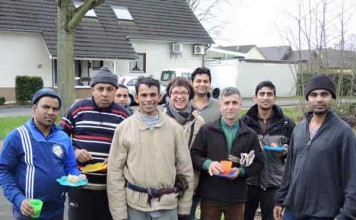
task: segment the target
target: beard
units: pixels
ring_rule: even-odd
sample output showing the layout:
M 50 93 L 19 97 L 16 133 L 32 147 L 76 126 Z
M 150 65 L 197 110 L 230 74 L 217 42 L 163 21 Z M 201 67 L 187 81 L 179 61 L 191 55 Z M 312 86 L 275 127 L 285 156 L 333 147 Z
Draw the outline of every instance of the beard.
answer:
M 323 115 L 329 112 L 330 108 L 324 107 L 326 108 L 319 109 L 321 108 L 313 108 L 313 113 L 316 115 Z
M 267 111 L 273 108 L 273 105 L 269 106 L 264 106 L 262 105 L 258 107 L 260 108 L 260 109 L 264 111 Z

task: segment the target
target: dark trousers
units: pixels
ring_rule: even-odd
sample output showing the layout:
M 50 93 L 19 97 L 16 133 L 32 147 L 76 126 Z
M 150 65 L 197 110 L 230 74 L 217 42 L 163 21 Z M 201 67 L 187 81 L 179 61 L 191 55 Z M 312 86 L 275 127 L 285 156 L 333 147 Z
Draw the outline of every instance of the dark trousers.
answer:
M 189 219 L 191 220 L 195 220 L 195 216 L 196 210 L 200 200 L 200 198 L 196 196 L 193 196 L 192 205 L 190 214 Z
M 274 198 L 275 194 L 278 190 L 278 188 L 271 188 L 264 190 L 258 187 L 250 186 L 249 184 L 248 188 L 248 192 L 247 201 L 245 204 L 245 220 L 254 220 L 255 214 L 259 204 L 260 204 L 261 208 L 262 220 L 274 220 L 273 214 L 274 202 Z
M 201 219 L 204 220 L 220 220 L 223 213 L 225 217 L 225 220 L 244 220 L 244 207 L 245 207 L 244 203 L 240 203 L 229 205 L 224 205 L 217 203 L 206 201 L 201 201 Z
M 335 218 L 327 218 L 311 217 L 307 217 L 300 219 L 295 218 L 294 214 L 290 211 L 287 209 L 285 209 L 284 213 L 283 220 L 332 220 Z
M 13 210 L 13 219 L 16 220 L 32 220 L 35 218 L 27 217 L 23 216 L 18 213 L 17 212 Z M 46 220 L 61 220 L 65 219 L 63 217 L 63 215 L 61 215 L 56 217 L 50 218 L 46 218 Z M 36 218 L 39 220 L 44 219 L 42 218 Z
M 112 220 L 112 217 L 109 208 L 107 194 L 106 190 L 91 190 L 76 188 L 71 188 L 69 191 L 69 220 Z

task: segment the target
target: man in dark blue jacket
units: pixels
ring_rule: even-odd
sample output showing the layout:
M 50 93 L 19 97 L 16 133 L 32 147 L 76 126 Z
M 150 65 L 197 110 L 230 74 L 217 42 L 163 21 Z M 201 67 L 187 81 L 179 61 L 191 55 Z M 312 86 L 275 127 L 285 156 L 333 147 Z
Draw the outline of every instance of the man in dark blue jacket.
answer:
M 244 205 L 247 195 L 247 189 L 246 178 L 257 174 L 263 169 L 263 160 L 261 152 L 261 148 L 258 142 L 258 138 L 256 133 L 239 120 L 242 99 L 239 90 L 229 86 L 222 91 L 220 101 L 220 110 L 222 117 L 215 121 L 202 126 L 197 136 L 191 149 L 191 154 L 194 167 L 202 172 L 197 190 L 197 194 L 201 199 L 201 219 L 219 220 L 223 213 L 226 220 L 244 220 Z M 228 160 L 233 161 L 230 175 L 221 176 L 225 169 L 219 162 L 223 160 Z
M 253 220 L 259 204 L 261 206 L 262 220 L 273 220 L 274 197 L 281 183 L 285 165 L 285 160 L 287 152 L 287 148 L 292 131 L 295 125 L 288 117 L 284 115 L 282 109 L 276 105 L 276 89 L 274 85 L 271 81 L 263 81 L 256 86 L 254 97 L 253 98 L 256 104 L 250 108 L 246 114 L 242 119 L 243 122 L 255 131 L 256 131 L 259 136 L 262 145 L 269 146 L 278 146 L 284 148 L 270 148 L 263 151 L 265 162 L 265 166 L 260 174 L 249 178 L 247 181 L 248 187 L 248 194 L 247 201 L 245 205 L 245 220 Z M 277 149 L 282 151 L 276 151 Z
M 0 157 L 0 182 L 5 196 L 13 205 L 14 220 L 24 220 L 31 219 L 30 216 L 34 214 L 33 208 L 29 203 L 29 199 L 39 199 L 43 201 L 43 206 L 40 217 L 42 219 L 63 220 L 64 205 L 66 188 L 57 184 L 56 179 L 69 174 L 76 175 L 81 175 L 80 171 L 76 167 L 76 162 L 74 153 L 71 142 L 67 134 L 54 124 L 58 116 L 61 103 L 60 97 L 51 89 L 41 89 L 35 93 L 32 99 L 32 104 L 33 118 L 20 127 L 10 132 L 5 139 Z
M 290 148 L 287 159 L 286 167 L 281 186 L 276 195 L 276 205 L 274 209 L 274 216 L 276 220 L 281 220 L 284 206 L 284 219 L 292 220 L 301 219 L 321 219 L 325 220 L 330 219 L 356 219 L 356 142 L 355 135 L 350 126 L 331 111 L 332 104 L 336 98 L 336 87 L 334 81 L 328 76 L 324 74 L 317 74 L 307 81 L 305 90 L 306 98 L 310 111 L 306 114 L 306 118 L 297 125 L 293 132 L 290 143 Z

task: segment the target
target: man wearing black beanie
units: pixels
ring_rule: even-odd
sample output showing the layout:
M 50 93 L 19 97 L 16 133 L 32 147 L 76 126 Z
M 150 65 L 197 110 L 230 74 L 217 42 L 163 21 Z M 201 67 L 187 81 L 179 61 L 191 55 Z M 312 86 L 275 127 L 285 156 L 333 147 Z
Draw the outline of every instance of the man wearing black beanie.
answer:
M 306 114 L 306 118 L 297 125 L 294 130 L 291 138 L 290 147 L 285 171 L 281 187 L 276 196 L 276 205 L 274 209 L 274 216 L 276 220 L 282 220 L 282 211 L 284 207 L 284 219 L 356 219 L 356 142 L 355 135 L 350 126 L 338 117 L 331 109 L 333 103 L 336 98 L 336 87 L 334 81 L 328 76 L 324 74 L 315 74 L 307 81 L 305 89 L 306 98 L 310 111 Z
M 66 112 L 61 122 L 62 129 L 72 138 L 76 159 L 79 165 L 83 167 L 89 164 L 101 163 L 101 165 L 106 164 L 114 132 L 119 123 L 126 119 L 130 114 L 125 108 L 114 102 L 115 94 L 118 84 L 118 78 L 106 67 L 102 67 L 92 79 L 91 88 L 92 94 L 91 98 L 81 100 L 72 105 Z M 106 188 L 106 170 L 100 170 L 87 173 L 88 185 L 82 189 L 77 189 L 71 188 L 69 192 L 69 220 L 108 220 L 112 219 L 109 209 Z

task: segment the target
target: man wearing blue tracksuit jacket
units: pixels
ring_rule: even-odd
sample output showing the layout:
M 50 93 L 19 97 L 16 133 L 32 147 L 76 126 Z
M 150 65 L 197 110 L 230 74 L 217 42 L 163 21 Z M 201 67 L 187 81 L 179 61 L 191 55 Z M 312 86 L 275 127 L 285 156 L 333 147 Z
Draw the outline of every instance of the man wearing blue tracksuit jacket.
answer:
M 28 200 L 33 198 L 42 200 L 43 204 L 40 219 L 62 220 L 63 218 L 65 196 L 66 188 L 57 183 L 56 179 L 69 174 L 76 175 L 81 175 L 80 171 L 76 167 L 76 163 L 71 141 L 65 132 L 61 130 L 54 124 L 58 116 L 61 103 L 60 97 L 51 89 L 41 89 L 36 92 L 32 99 L 32 104 L 33 118 L 20 127 L 10 132 L 4 141 L 2 151 L 0 155 L 0 182 L 5 196 L 13 205 L 13 209 L 14 219 L 19 220 L 29 219 L 34 211 Z

